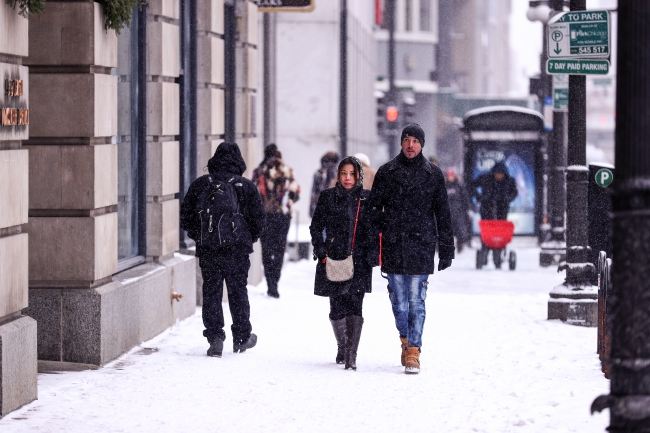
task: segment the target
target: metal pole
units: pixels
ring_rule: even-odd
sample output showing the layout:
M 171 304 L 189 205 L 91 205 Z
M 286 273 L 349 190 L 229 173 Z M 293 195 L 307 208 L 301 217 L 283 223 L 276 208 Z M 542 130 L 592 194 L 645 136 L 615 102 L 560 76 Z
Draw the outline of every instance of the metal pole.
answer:
M 451 87 L 453 71 L 452 65 L 453 59 L 452 44 L 451 33 L 453 29 L 453 23 L 455 3 L 451 1 L 442 1 L 438 3 L 439 25 L 439 42 L 437 46 L 437 57 L 436 64 L 438 72 L 438 84 L 440 88 L 447 88 Z
M 588 228 L 587 224 L 588 170 L 586 166 L 586 77 L 582 75 L 569 75 L 569 84 L 568 140 L 567 169 L 567 264 L 586 264 L 588 260 Z M 566 284 L 578 288 L 589 285 L 589 275 L 590 267 L 571 266 L 567 267 Z M 586 10 L 586 0 L 571 0 L 570 5 L 571 11 Z
M 615 149 L 616 177 L 613 184 L 613 256 L 611 298 L 609 320 L 612 329 L 610 362 L 611 370 L 611 394 L 598 397 L 592 405 L 592 411 L 610 408 L 610 432 L 650 432 L 650 298 L 649 284 L 650 272 L 650 125 L 647 121 L 650 109 L 650 78 L 647 71 L 650 65 L 650 3 L 646 0 L 625 0 L 618 3 L 618 45 Z
M 236 40 L 237 28 L 236 5 L 236 0 L 224 0 L 224 59 L 225 109 L 224 117 L 225 131 L 225 142 L 236 142 Z
M 388 69 L 389 89 L 387 97 L 387 106 L 397 106 L 397 98 L 395 86 L 395 41 L 394 37 L 395 29 L 395 0 L 387 0 L 386 5 L 386 9 L 388 21 L 389 38 L 388 45 Z M 396 156 L 398 147 L 396 142 L 397 138 L 397 121 L 393 122 L 388 122 L 388 126 L 387 130 L 388 134 L 388 148 L 389 158 L 392 158 Z
M 545 266 L 556 265 L 565 260 L 566 249 L 565 238 L 565 218 L 566 196 L 565 173 L 566 169 L 567 115 L 564 111 L 553 111 L 553 129 L 548 136 L 547 148 L 548 162 L 548 179 L 547 188 L 549 221 L 551 228 L 550 244 L 543 244 L 539 263 Z M 551 96 L 553 89 L 552 76 L 546 74 L 547 49 L 548 39 L 546 33 L 548 26 L 544 25 L 544 50 L 541 67 L 542 77 L 546 76 L 548 79 L 544 86 L 547 96 Z M 562 12 L 564 0 L 550 0 L 549 7 L 555 11 Z
M 347 142 L 347 0 L 340 0 L 340 73 L 339 82 L 340 86 L 339 91 L 339 148 L 341 157 L 345 157 L 348 153 Z
M 276 141 L 276 80 L 276 24 L 275 20 L 277 15 L 270 13 L 264 13 L 263 16 L 263 111 L 263 145 L 267 145 Z

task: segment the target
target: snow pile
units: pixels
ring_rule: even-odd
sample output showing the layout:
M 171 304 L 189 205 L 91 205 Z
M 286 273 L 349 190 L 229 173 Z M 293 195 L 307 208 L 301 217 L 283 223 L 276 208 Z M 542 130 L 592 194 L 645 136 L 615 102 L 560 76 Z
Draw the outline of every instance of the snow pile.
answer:
M 367 295 L 364 309 L 365 323 L 358 355 L 358 372 L 346 371 L 334 362 L 336 347 L 328 316 L 328 299 L 312 296 L 314 262 L 287 263 L 280 285 L 280 300 L 267 298 L 265 284 L 250 289 L 253 328 L 259 336 L 258 346 L 243 354 L 233 354 L 229 334 L 223 358 L 207 358 L 199 309 L 197 314 L 100 370 L 39 375 L 39 400 L 0 420 L 0 432 L 103 431 L 173 432 L 182 431 L 211 432 L 393 432 L 403 430 L 429 432 L 604 432 L 610 414 L 589 415 L 589 406 L 597 395 L 608 393 L 609 384 L 600 371 L 596 350 L 596 330 L 546 320 L 548 292 L 564 278 L 552 268 L 538 268 L 539 250 L 517 240 L 518 270 L 497 270 L 490 264 L 480 272 L 474 269 L 475 251 L 469 250 L 460 255 L 451 268 L 430 278 L 420 376 L 406 376 L 400 364 L 400 349 L 384 281 L 377 272 L 374 279 L 374 293 Z

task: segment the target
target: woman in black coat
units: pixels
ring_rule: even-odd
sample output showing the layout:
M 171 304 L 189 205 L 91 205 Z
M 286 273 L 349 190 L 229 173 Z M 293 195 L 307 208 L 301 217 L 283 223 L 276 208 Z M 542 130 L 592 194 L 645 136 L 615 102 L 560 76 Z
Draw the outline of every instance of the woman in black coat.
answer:
M 339 163 L 337 182 L 335 187 L 324 190 L 319 197 L 312 219 L 310 229 L 314 254 L 314 259 L 318 261 L 316 270 L 314 294 L 330 298 L 330 317 L 338 347 L 336 359 L 337 364 L 345 363 L 345 369 L 356 369 L 356 357 L 363 323 L 362 308 L 364 294 L 371 292 L 372 274 L 372 267 L 377 264 L 378 252 L 378 236 L 373 233 L 366 209 L 367 198 L 371 192 L 363 189 L 363 171 L 361 163 L 355 157 L 346 157 Z M 349 281 L 335 282 L 329 280 L 326 273 L 326 263 L 328 259 L 341 260 L 347 258 L 351 253 L 354 266 L 354 275 Z

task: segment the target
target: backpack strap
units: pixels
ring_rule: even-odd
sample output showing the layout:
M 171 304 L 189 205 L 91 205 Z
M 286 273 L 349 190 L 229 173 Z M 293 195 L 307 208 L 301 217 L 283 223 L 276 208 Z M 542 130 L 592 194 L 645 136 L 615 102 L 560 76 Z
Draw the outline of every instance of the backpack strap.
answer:
M 236 213 L 240 215 L 240 199 L 239 195 L 237 191 L 237 187 L 234 185 L 235 179 L 234 175 L 232 178 L 227 181 L 230 184 L 234 191 L 236 199 L 235 198 L 236 204 Z

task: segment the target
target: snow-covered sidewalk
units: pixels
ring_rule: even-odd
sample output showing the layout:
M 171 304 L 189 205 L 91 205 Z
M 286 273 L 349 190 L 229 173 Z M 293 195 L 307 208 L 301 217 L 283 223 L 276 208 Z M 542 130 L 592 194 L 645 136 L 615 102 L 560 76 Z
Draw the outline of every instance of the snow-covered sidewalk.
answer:
M 384 279 L 376 271 L 373 293 L 366 296 L 364 307 L 365 322 L 357 360 L 358 372 L 346 371 L 334 362 L 336 347 L 328 316 L 328 299 L 312 296 L 314 262 L 287 263 L 280 285 L 281 299 L 267 298 L 265 283 L 250 289 L 253 328 L 260 338 L 257 347 L 243 354 L 233 354 L 229 329 L 223 359 L 207 357 L 200 312 L 99 370 L 39 375 L 39 399 L 0 420 L 0 431 L 5 432 L 257 432 L 591 432 L 604 431 L 609 422 L 609 412 L 589 416 L 589 406 L 596 396 L 608 392 L 609 384 L 601 372 L 596 350 L 596 330 L 546 320 L 548 292 L 563 279 L 562 273 L 537 267 L 539 251 L 524 240 L 515 241 L 519 261 L 517 271 L 495 270 L 491 264 L 481 272 L 474 269 L 475 249 L 461 254 L 451 268 L 430 278 L 420 375 L 405 375 L 400 364 L 399 340 L 394 325 Z

